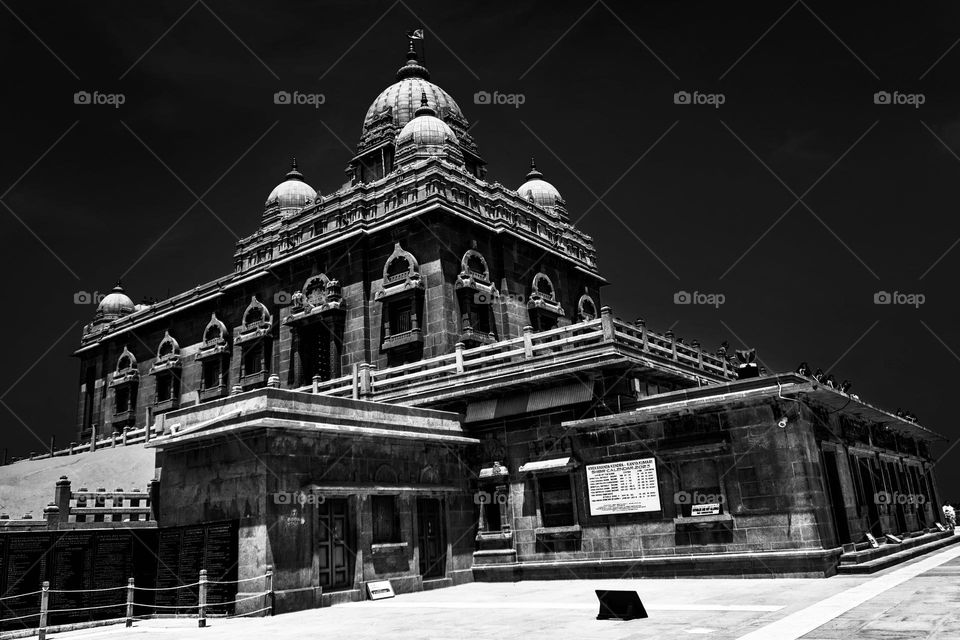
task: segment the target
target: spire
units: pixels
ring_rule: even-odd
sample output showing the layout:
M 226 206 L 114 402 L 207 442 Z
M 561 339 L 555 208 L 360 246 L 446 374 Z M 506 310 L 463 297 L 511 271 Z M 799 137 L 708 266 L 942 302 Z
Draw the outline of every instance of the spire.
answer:
M 543 179 L 543 174 L 537 170 L 535 163 L 535 159 L 531 156 L 530 163 L 530 171 L 526 176 L 526 180 L 539 179 Z
M 426 95 L 425 91 L 421 91 L 421 99 L 420 106 L 415 112 L 413 116 L 418 117 L 426 115 L 432 116 L 436 116 L 435 110 L 429 106 Z
M 114 288 L 113 287 L 112 292 L 119 293 L 123 293 L 124 291 L 121 280 L 119 278 Z
M 287 180 L 298 180 L 303 181 L 303 174 L 298 171 L 297 161 L 295 156 L 293 156 L 291 164 L 291 169 L 285 176 Z
M 407 62 L 397 71 L 396 78 L 398 80 L 414 77 L 429 80 L 430 76 L 429 72 L 424 66 L 420 64 L 412 39 L 410 39 L 408 50 L 406 54 Z

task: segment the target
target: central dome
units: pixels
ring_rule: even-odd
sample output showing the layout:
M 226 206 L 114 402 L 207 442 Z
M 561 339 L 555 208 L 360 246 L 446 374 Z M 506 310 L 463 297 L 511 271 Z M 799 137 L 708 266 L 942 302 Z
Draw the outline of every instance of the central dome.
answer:
M 407 54 L 407 63 L 398 70 L 396 83 L 386 88 L 373 102 L 366 112 L 363 125 L 363 134 L 371 129 L 377 117 L 387 109 L 391 109 L 393 124 L 400 129 L 416 117 L 416 112 L 421 102 L 423 93 L 440 117 L 448 110 L 463 120 L 463 115 L 460 108 L 450 95 L 442 89 L 429 81 L 429 71 L 420 64 L 411 42 L 411 47 Z

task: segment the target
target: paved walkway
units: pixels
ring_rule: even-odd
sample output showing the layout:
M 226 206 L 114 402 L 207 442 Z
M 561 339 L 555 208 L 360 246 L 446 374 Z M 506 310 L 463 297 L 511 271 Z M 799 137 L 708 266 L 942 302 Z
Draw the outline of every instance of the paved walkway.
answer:
M 849 576 L 820 579 L 687 579 L 529 581 L 518 583 L 476 583 L 445 589 L 404 595 L 390 600 L 356 603 L 265 618 L 208 621 L 208 628 L 198 630 L 195 620 L 155 620 L 137 623 L 131 630 L 120 625 L 48 636 L 60 640 L 143 638 L 187 640 L 263 640 L 270 638 L 330 637 L 361 640 L 385 638 L 475 639 L 490 637 L 601 639 L 655 638 L 660 639 L 705 638 L 716 640 L 845 640 L 853 638 L 869 640 L 960 640 L 960 544 L 871 576 Z M 648 619 L 629 621 L 597 621 L 594 589 L 636 589 L 650 615 Z

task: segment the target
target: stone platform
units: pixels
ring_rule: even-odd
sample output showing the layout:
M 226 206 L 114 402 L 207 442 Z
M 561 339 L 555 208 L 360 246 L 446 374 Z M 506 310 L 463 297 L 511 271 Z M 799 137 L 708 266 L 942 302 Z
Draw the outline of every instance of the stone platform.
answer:
M 313 637 L 322 629 L 323 636 L 368 640 L 379 638 L 473 639 L 480 637 L 497 637 L 602 639 L 707 637 L 717 640 L 790 640 L 905 639 L 954 640 L 960 636 L 960 613 L 954 605 L 960 596 L 960 547 L 956 545 L 870 576 L 837 576 L 826 579 L 669 579 L 532 581 L 515 583 L 474 583 L 445 589 L 407 594 L 388 600 L 359 602 L 265 618 L 221 620 L 211 618 L 206 629 L 198 629 L 195 620 L 158 620 L 136 623 L 132 629 L 117 626 L 48 636 L 65 640 L 148 638 L 159 640 L 259 640 L 264 637 Z M 628 589 L 638 591 L 650 618 L 631 621 L 595 620 L 598 608 L 593 589 Z

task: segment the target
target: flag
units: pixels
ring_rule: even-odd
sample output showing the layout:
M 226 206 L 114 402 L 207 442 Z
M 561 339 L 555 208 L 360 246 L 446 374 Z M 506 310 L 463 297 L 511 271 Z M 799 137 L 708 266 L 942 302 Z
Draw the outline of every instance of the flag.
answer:
M 408 31 L 408 38 L 412 40 L 423 40 L 424 36 L 424 32 L 422 28 Z

